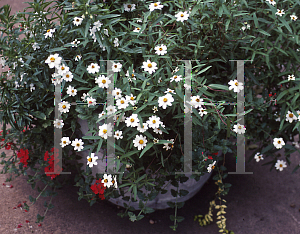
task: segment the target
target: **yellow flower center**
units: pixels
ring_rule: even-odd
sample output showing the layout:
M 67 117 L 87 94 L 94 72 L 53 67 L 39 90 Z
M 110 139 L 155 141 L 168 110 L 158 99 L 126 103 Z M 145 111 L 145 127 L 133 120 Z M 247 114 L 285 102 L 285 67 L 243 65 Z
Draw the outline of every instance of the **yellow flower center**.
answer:
M 65 109 L 66 107 L 66 105 L 63 105 L 62 108 Z
M 279 13 L 281 13 L 281 10 L 279 10 Z
M 50 29 L 48 29 L 47 32 L 48 34 L 50 31 Z
M 132 77 L 134 77 L 134 74 L 132 72 Z
M 114 65 L 115 68 L 117 68 L 117 65 Z
M 148 66 L 150 68 L 152 68 L 152 64 L 149 63 Z
M 197 97 L 196 102 L 200 102 L 200 101 Z
M 292 112 L 290 115 L 289 113 L 289 117 L 292 118 L 293 116 Z
M 78 147 L 81 145 L 78 143 L 75 145 Z
M 106 134 L 107 132 L 106 128 L 105 130 L 104 128 L 103 133 Z
M 283 167 L 283 165 L 281 164 L 278 166 Z
M 119 92 L 115 93 L 118 95 L 119 95 Z
M 235 85 L 238 86 L 240 84 L 237 82 L 235 82 Z
M 113 185 L 115 182 L 113 179 L 112 181 Z
M 140 30 L 140 28 L 137 28 L 137 30 Z
M 157 7 L 159 5 L 156 3 L 154 3 L 154 7 Z
M 151 121 L 154 123 L 156 123 L 156 120 Z
M 66 144 L 66 141 L 63 141 L 63 144 Z
M 102 83 L 105 84 L 106 82 L 106 80 L 102 80 Z
M 121 104 L 124 104 L 124 100 L 121 100 Z
M 89 101 L 90 105 L 92 102 L 93 101 Z
M 214 166 L 210 167 L 213 169 L 216 167 Z
M 129 98 L 132 100 L 134 100 L 134 97 Z
M 104 182 L 107 183 L 109 181 L 106 179 L 104 179 Z
M 239 126 L 238 125 L 238 129 L 241 129 L 243 127 Z
M 176 77 L 178 76 L 174 76 L 174 79 L 178 78 Z
M 51 62 L 54 62 L 55 60 L 54 56 L 53 58 L 52 56 L 50 59 Z
M 136 121 L 132 118 L 129 120 L 132 122 Z
M 89 158 L 88 161 L 91 162 L 92 162 L 92 158 Z
M 166 102 L 169 100 L 166 98 L 164 98 L 163 101 Z
M 184 17 L 184 14 L 179 15 L 182 17 Z
M 69 78 L 69 75 L 67 73 L 66 77 Z
M 282 143 L 280 142 L 282 141 L 278 141 L 278 144 Z
M 70 91 L 73 93 L 74 93 L 74 90 Z
M 92 64 L 92 68 L 95 68 L 94 64 L 93 66 Z
M 79 19 L 76 19 L 77 22 L 79 22 Z
M 140 140 L 139 143 L 142 144 L 145 142 L 142 140 Z
M 58 125 L 60 125 L 59 121 L 57 124 Z
M 61 70 L 65 70 L 65 67 L 61 67 Z
M 161 46 L 159 49 L 161 52 L 163 50 Z
M 126 6 L 129 8 L 131 8 L 131 5 Z

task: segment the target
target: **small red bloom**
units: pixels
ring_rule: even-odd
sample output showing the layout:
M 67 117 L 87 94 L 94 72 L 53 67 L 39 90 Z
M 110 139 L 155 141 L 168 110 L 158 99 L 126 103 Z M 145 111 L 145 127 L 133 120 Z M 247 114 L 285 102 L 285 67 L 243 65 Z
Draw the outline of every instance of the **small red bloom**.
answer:
M 39 227 L 43 225 L 41 223 L 37 225 L 39 226 Z
M 17 228 L 21 228 L 22 226 L 22 224 L 19 224 Z
M 26 220 L 26 223 L 30 223 L 30 221 L 28 220 Z
M 13 188 L 13 185 L 10 185 L 10 188 Z
M 271 95 L 273 94 L 269 94 L 269 97 L 273 96 Z
M 23 206 L 22 205 L 21 203 L 17 205 L 18 208 Z
M 3 182 L 3 186 L 6 186 L 5 182 L 4 184 Z
M 212 160 L 213 159 L 212 156 L 207 156 L 209 157 L 207 158 Z
M 13 207 L 13 209 L 16 209 L 16 207 Z
M 25 210 L 23 211 L 27 212 L 29 211 Z

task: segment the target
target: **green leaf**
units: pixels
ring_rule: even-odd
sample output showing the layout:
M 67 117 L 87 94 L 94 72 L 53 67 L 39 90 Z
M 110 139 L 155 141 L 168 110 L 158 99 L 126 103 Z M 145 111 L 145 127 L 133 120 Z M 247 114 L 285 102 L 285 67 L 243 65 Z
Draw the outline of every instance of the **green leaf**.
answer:
M 177 197 L 177 191 L 176 191 L 173 189 L 171 189 L 171 193 L 173 197 Z
M 46 120 L 46 115 L 44 113 L 37 111 L 33 112 L 32 111 L 32 115 L 37 118 L 44 120 Z
M 288 90 L 285 90 L 279 94 L 277 98 L 276 97 L 277 102 L 285 95 L 288 93 Z
M 182 198 L 182 196 L 186 196 L 189 192 L 188 190 L 181 189 L 179 190 L 179 194 Z
M 289 56 L 286 52 L 281 49 L 277 47 L 274 48 L 276 49 L 287 56 Z
M 144 155 L 146 151 L 150 149 L 154 144 L 155 143 L 148 143 L 141 153 L 139 157 L 140 158 Z
M 255 12 L 253 13 L 253 17 L 254 23 L 256 28 L 259 28 L 258 20 Z
M 182 222 L 185 218 L 182 216 L 177 216 L 176 218 L 177 222 Z
M 66 50 L 68 48 L 62 47 L 58 47 L 56 48 L 47 50 L 47 52 L 51 53 L 54 52 Z
M 167 202 L 167 203 L 171 208 L 175 208 L 175 203 L 173 202 Z
M 136 202 L 137 198 L 136 200 L 137 192 L 137 187 L 136 183 L 133 187 L 134 199 Z
M 224 85 L 216 84 L 211 84 L 207 86 L 214 89 L 230 90 L 229 89 L 229 87 Z
M 261 29 L 257 29 L 257 31 L 265 35 L 270 36 L 272 35 L 267 32 Z
M 154 209 L 149 207 L 145 207 L 144 209 L 144 213 L 147 214 L 148 213 L 152 213 L 156 211 Z
M 278 17 L 278 18 L 282 23 L 288 30 L 291 34 L 293 34 L 292 30 L 285 19 L 281 17 Z

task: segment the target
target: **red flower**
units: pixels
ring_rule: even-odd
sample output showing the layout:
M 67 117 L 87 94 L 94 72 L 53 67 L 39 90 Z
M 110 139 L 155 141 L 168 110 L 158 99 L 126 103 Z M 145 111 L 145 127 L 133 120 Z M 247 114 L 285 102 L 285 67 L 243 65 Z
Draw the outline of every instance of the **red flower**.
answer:
M 19 224 L 17 228 L 21 228 L 22 226 L 22 224 Z
M 29 158 L 28 153 L 29 155 L 27 148 L 25 151 L 22 149 L 19 151 L 17 151 L 17 155 L 19 159 L 20 157 L 20 163 L 18 164 L 23 163 L 25 168 L 26 167 L 27 167 L 28 162 L 27 161 Z
M 11 142 L 7 143 L 7 145 L 5 147 L 6 150 L 10 150 L 11 148 L 12 142 Z
M 104 191 L 106 188 L 104 185 L 104 183 L 101 183 L 101 179 L 98 180 L 97 181 L 96 179 L 95 184 L 91 185 L 90 189 L 91 187 L 91 189 L 94 193 L 99 195 L 99 199 L 100 197 L 102 201 L 103 200 L 105 199 L 104 195 Z
M 218 155 L 218 152 L 214 153 L 211 154 L 215 155 Z
M 58 165 L 54 165 L 54 155 L 51 155 L 49 158 L 49 153 L 47 150 L 46 153 L 44 155 L 44 160 L 48 162 L 49 164 L 49 166 L 44 169 L 46 173 L 47 172 L 54 172 L 55 170 L 54 171 L 54 166 L 58 168 L 55 168 L 57 172 L 57 170 L 61 170 L 63 169 L 59 169 Z M 51 179 L 52 181 L 55 177 L 59 175 L 60 174 L 46 174 L 46 175 L 51 177 Z M 54 148 L 52 148 L 51 151 L 52 153 L 54 150 Z
M 25 210 L 23 211 L 27 212 L 29 211 Z
M 212 160 L 213 159 L 212 156 L 207 156 L 209 157 L 207 158 Z
M 22 204 L 21 203 L 17 205 L 18 208 L 22 207 Z
M 269 94 L 269 97 L 273 96 L 271 95 L 273 94 Z
M 26 220 L 26 223 L 30 223 L 30 221 L 28 220 Z
M 39 227 L 43 225 L 41 223 L 37 225 L 39 226 Z

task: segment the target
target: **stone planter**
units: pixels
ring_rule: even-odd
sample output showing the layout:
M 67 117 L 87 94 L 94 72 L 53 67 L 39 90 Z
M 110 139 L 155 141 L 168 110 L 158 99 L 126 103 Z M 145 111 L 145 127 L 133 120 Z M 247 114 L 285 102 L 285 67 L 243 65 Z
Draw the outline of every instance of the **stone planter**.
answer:
M 189 190 L 189 194 L 183 197 L 178 197 L 176 202 L 183 202 L 193 197 L 197 193 L 198 193 L 203 186 L 210 177 L 212 173 L 208 173 L 200 177 L 199 182 L 194 179 L 189 179 L 185 182 L 179 184 L 179 189 Z M 164 194 L 158 194 L 155 199 L 147 202 L 147 207 L 150 207 L 154 209 L 164 209 L 169 208 L 166 202 L 175 202 L 176 198 L 171 195 L 171 189 L 177 190 L 178 189 L 169 183 L 165 188 L 168 192 Z M 106 158 L 103 158 L 104 151 L 101 148 L 98 154 L 97 153 L 98 159 L 98 165 L 94 165 L 91 169 L 92 169 L 92 175 L 96 178 L 96 173 L 101 173 L 101 174 L 105 173 L 106 163 Z M 85 120 L 78 119 L 78 122 L 81 126 L 80 130 L 81 130 L 83 134 L 88 136 L 92 134 L 85 134 L 89 131 L 87 121 Z M 77 152 L 78 155 L 83 156 L 79 163 L 83 163 L 83 167 L 80 169 L 85 170 L 87 165 L 87 160 L 88 152 Z M 114 204 L 124 207 L 123 203 L 129 204 L 130 203 L 124 200 L 123 201 L 122 196 L 118 198 L 110 198 L 109 201 Z M 134 207 L 137 210 L 141 210 L 138 208 L 139 200 L 137 196 L 137 202 L 131 202 L 130 206 Z M 150 192 L 142 188 L 141 189 L 146 195 Z M 126 192 L 124 196 L 130 196 L 130 193 Z M 218 157 L 221 155 L 222 151 L 219 151 Z M 165 185 L 169 182 L 166 180 Z M 93 184 L 95 182 L 94 178 Z M 154 178 L 154 176 L 151 177 Z

